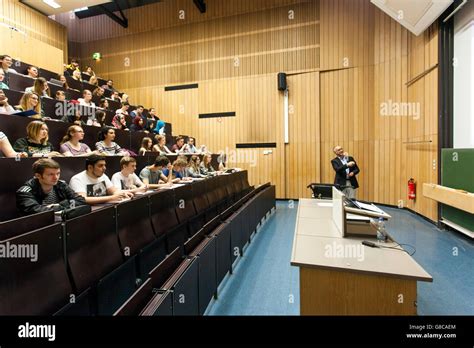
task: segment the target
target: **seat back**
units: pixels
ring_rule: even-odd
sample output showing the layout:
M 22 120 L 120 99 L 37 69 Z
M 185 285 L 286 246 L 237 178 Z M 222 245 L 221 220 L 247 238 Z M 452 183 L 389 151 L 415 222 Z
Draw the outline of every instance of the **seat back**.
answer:
M 54 211 L 48 211 L 21 217 L 4 222 L 0 222 L 0 240 L 4 240 L 12 238 L 28 232 L 48 226 L 54 224 L 55 220 Z
M 100 209 L 88 214 L 67 221 L 65 225 L 66 239 L 66 251 L 68 264 L 76 289 L 81 292 L 88 288 L 120 265 L 123 261 L 123 257 L 120 249 L 116 231 L 115 207 L 111 206 L 106 208 Z
M 156 193 L 150 196 L 150 202 L 151 220 L 154 232 L 157 237 L 160 237 L 164 235 L 169 231 L 177 226 L 179 223 L 175 210 L 175 204 L 173 190 L 164 190 Z
M 0 263 L 0 315 L 52 315 L 67 303 L 72 290 L 64 262 L 62 225 L 58 223 L 0 242 L 1 248 L 10 253 L 9 257 L 3 258 Z M 17 251 L 16 257 L 12 254 L 13 250 Z
M 140 250 L 154 241 L 155 237 L 150 218 L 150 210 L 149 197 L 145 196 L 140 198 L 121 203 L 116 206 L 117 220 L 117 227 L 118 235 L 122 251 L 128 256 L 137 254 Z
M 150 272 L 149 276 L 150 276 L 153 288 L 160 289 L 178 268 L 183 260 L 182 255 L 181 248 L 177 248 L 172 252 L 159 264 Z
M 148 278 L 122 306 L 114 313 L 114 316 L 138 316 L 140 313 L 146 306 L 153 296 L 153 289 L 150 277 Z

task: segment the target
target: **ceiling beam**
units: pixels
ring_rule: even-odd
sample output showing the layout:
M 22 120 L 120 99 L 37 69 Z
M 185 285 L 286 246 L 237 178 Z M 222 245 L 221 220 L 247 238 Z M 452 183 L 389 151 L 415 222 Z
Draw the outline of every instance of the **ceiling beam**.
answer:
M 113 2 L 116 6 L 116 7 L 120 14 L 120 17 L 118 16 L 107 8 L 107 7 L 103 5 L 99 5 L 98 8 L 100 8 L 103 13 L 119 24 L 124 28 L 128 28 L 128 20 L 124 14 L 118 2 L 118 0 L 114 0 Z

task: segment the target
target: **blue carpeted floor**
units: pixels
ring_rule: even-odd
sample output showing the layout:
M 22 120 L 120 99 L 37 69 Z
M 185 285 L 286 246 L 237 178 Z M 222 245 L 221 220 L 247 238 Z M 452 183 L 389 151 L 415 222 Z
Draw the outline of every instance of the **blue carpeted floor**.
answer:
M 299 279 L 298 268 L 290 266 L 290 261 L 297 208 L 297 203 L 279 201 L 275 212 L 266 222 L 256 235 L 238 263 L 234 273 L 226 278 L 221 286 L 218 300 L 212 302 L 207 310 L 207 315 L 299 315 Z M 412 245 L 416 248 L 415 259 L 434 279 L 433 283 L 418 282 L 418 315 L 474 315 L 474 302 L 471 297 L 474 290 L 474 241 L 456 232 L 444 231 L 421 218 L 407 211 L 383 207 L 392 217 L 386 228 L 398 242 Z M 409 252 L 413 249 L 406 247 Z

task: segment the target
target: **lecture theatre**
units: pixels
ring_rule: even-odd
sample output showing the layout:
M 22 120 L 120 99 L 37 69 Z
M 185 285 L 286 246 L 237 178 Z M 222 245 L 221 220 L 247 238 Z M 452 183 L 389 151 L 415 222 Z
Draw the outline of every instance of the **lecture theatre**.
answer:
M 424 316 L 474 315 L 474 2 L 460 0 L 0 0 L 0 318 L 14 316 L 40 318 L 82 317 L 85 323 L 99 317 L 123 324 L 121 317 L 179 317 L 252 316 L 316 317 L 399 316 L 417 319 Z

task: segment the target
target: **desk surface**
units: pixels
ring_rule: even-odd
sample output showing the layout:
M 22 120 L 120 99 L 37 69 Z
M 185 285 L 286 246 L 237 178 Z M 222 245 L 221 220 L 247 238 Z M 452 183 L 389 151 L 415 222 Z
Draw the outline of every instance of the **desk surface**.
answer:
M 370 274 L 432 282 L 432 278 L 414 259 L 395 243 L 383 243 L 387 247 L 392 247 L 397 249 L 377 248 L 368 247 L 361 244 L 363 240 L 371 240 L 366 237 L 360 237 L 342 238 L 342 234 L 337 228 L 332 219 L 332 202 L 327 200 L 300 199 L 297 216 L 291 261 L 292 265 L 301 267 L 329 269 Z

